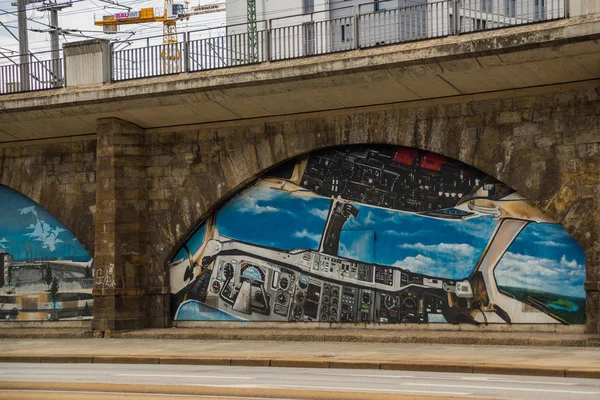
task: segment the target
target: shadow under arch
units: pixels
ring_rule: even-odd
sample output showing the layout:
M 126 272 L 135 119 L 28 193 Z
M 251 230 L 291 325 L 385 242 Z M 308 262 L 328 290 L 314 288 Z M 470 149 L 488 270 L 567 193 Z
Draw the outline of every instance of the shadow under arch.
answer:
M 445 322 L 498 323 L 521 323 L 583 322 L 579 320 L 568 321 L 559 314 L 578 311 L 586 307 L 563 297 L 541 301 L 527 293 L 508 293 L 497 284 L 495 271 L 500 261 L 530 223 L 553 224 L 552 220 L 537 207 L 497 180 L 463 163 L 426 151 L 396 146 L 359 145 L 328 148 L 277 166 L 262 174 L 253 186 L 232 197 L 187 239 L 183 245 L 171 251 L 171 285 L 179 319 L 199 317 L 210 319 L 285 320 L 302 320 L 336 322 L 437 322 L 435 315 L 442 315 Z M 428 221 L 465 221 L 484 216 L 497 221 L 489 233 L 493 240 L 479 243 L 477 263 L 471 272 L 444 277 L 426 270 L 415 274 L 414 267 L 433 260 L 424 253 L 433 245 L 416 242 L 404 246 L 418 252 L 404 258 L 404 263 L 382 262 L 370 255 L 353 253 L 354 248 L 344 250 L 344 228 L 360 215 L 372 215 L 379 213 L 399 212 Z M 315 210 L 314 217 L 324 219 L 320 237 L 307 229 L 293 232 L 294 238 L 318 241 L 318 245 L 286 245 L 246 236 L 236 237 L 217 225 L 214 215 L 221 214 L 246 193 L 260 186 L 288 195 L 323 200 L 329 206 Z M 238 206 L 261 215 L 277 212 L 281 206 L 272 198 L 254 198 Z M 453 247 L 439 242 L 436 251 L 449 252 L 474 248 L 464 243 Z M 270 229 L 257 219 L 244 230 Z M 301 255 L 307 265 L 300 259 L 294 266 L 286 264 L 285 258 L 297 258 Z M 180 280 L 184 283 L 180 288 L 194 287 L 178 297 L 181 291 L 175 287 Z M 327 296 L 337 299 L 335 305 L 320 303 Z M 360 238 L 375 241 L 375 231 Z M 412 272 L 406 267 L 409 257 L 414 266 Z M 238 215 L 234 223 L 242 224 L 243 219 Z M 279 283 L 280 277 L 286 277 L 284 287 Z M 303 213 L 304 223 L 308 224 L 309 216 Z M 579 261 L 571 267 L 584 268 Z M 285 209 L 285 213 L 294 214 L 294 209 Z M 293 297 L 302 292 L 302 300 Z M 567 246 L 577 246 L 574 241 Z

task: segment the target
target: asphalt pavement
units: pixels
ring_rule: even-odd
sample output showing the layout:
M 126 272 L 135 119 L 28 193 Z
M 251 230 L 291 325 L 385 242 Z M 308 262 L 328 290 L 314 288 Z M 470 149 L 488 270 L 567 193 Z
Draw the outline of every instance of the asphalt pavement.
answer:
M 0 398 L 22 394 L 61 394 L 65 396 L 80 394 L 104 396 L 129 393 L 150 395 L 174 393 L 185 397 L 197 395 L 212 398 L 337 398 L 341 399 L 416 398 L 422 397 L 445 398 L 451 397 L 470 398 L 537 400 L 571 399 L 600 399 L 600 379 L 561 378 L 445 373 L 334 369 L 239 367 L 223 366 L 89 364 L 49 364 L 5 363 L 0 365 Z

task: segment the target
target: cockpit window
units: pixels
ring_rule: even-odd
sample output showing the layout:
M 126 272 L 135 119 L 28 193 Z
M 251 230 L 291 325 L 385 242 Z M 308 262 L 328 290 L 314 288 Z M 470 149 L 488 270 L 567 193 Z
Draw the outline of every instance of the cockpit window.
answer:
M 561 225 L 542 223 L 529 223 L 509 248 L 500 261 L 495 271 L 495 275 L 499 289 L 521 301 L 534 304 L 539 307 L 545 307 L 561 317 L 574 323 L 585 323 L 585 292 L 584 288 L 585 274 L 585 256 L 583 251 Z

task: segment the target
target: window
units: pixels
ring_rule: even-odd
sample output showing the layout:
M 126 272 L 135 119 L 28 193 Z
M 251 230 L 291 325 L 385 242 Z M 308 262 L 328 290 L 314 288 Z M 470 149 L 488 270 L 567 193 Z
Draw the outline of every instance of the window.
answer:
M 493 5 L 492 1 L 494 0 L 481 0 L 482 8 L 482 12 L 492 12 L 493 10 Z
M 546 13 L 545 0 L 534 0 L 534 19 L 537 20 L 545 20 L 546 18 Z
M 306 13 L 310 13 L 314 12 L 314 0 L 303 0 L 303 12 Z
M 487 21 L 486 20 L 478 19 L 473 19 L 473 26 L 474 30 L 482 30 L 486 29 L 486 25 Z
M 314 23 L 306 23 L 303 25 L 304 37 L 304 55 L 314 55 L 315 53 Z
M 341 26 L 341 41 L 344 42 L 351 42 L 352 40 L 352 29 L 350 24 L 346 24 Z
M 516 0 L 504 0 L 505 4 L 505 15 L 509 17 L 515 17 Z

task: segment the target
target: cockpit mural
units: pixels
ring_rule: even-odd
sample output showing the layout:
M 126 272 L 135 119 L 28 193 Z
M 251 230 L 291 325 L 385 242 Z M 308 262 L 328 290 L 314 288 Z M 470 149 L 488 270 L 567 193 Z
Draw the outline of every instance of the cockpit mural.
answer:
M 5 186 L 0 186 L 0 320 L 57 320 L 92 319 L 93 259 L 76 238 L 54 217 L 32 200 Z
M 469 166 L 433 153 L 395 146 L 347 146 L 315 152 L 270 171 L 207 218 L 177 251 L 170 263 L 173 318 L 178 320 L 364 322 L 379 323 L 511 323 L 576 324 L 585 323 L 585 260 L 583 251 L 561 226 L 555 223 L 536 206 L 505 185 Z

